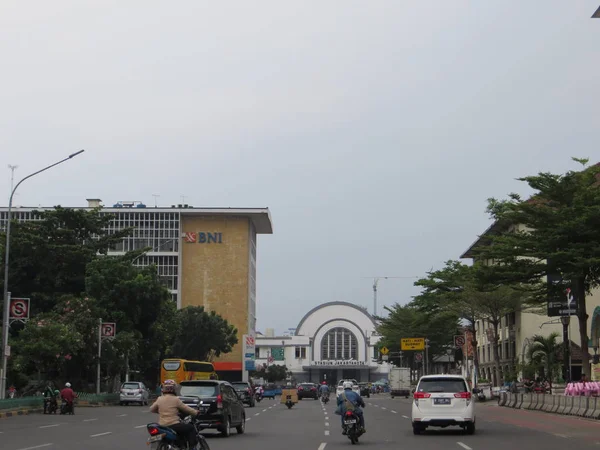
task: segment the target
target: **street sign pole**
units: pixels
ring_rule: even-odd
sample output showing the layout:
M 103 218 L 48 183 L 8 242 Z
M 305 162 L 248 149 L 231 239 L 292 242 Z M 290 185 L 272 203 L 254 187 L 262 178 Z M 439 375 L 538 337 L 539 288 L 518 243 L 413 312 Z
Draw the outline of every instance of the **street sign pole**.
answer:
M 98 356 L 97 365 L 96 388 L 96 394 L 100 396 L 101 369 L 101 364 L 100 360 L 101 360 L 102 337 L 102 320 L 100 317 L 99 321 L 98 330 Z

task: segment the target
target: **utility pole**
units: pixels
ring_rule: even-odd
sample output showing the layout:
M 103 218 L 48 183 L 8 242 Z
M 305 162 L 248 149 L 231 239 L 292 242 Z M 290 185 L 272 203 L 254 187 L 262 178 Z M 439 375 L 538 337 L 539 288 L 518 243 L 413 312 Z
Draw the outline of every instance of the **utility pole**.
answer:
M 414 276 L 407 277 L 405 276 L 395 276 L 387 277 L 389 276 L 386 276 L 382 277 L 367 277 L 373 279 L 373 316 L 377 318 L 377 292 L 378 284 L 381 279 L 417 279 L 420 277 Z

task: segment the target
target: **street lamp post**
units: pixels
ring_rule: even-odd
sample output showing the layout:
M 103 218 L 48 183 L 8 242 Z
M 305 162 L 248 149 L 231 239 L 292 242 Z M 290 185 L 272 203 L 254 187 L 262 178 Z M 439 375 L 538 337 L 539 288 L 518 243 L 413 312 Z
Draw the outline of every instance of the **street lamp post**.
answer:
M 4 399 L 6 390 L 7 371 L 8 353 L 7 355 L 8 345 L 9 314 L 10 316 L 9 303 L 8 281 L 9 271 L 9 260 L 12 205 L 14 195 L 18 187 L 26 180 L 53 167 L 71 159 L 76 156 L 84 152 L 84 150 L 80 150 L 57 162 L 28 175 L 19 181 L 10 193 L 7 217 L 6 234 L 5 257 L 3 288 L 4 309 L 3 307 L 3 323 L 2 350 L 3 357 L 2 360 L 2 377 L 0 381 L 0 399 Z

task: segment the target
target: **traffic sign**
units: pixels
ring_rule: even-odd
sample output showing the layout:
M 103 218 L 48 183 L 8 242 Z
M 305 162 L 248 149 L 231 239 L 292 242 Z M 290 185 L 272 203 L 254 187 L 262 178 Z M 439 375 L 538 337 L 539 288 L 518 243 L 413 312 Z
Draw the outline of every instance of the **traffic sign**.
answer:
M 381 349 L 380 347 L 380 353 L 383 355 L 388 355 L 389 351 L 390 350 L 386 347 L 384 345 Z
M 455 347 L 463 347 L 465 344 L 465 336 L 463 335 L 455 335 L 454 337 L 454 341 Z
M 10 320 L 23 321 L 29 319 L 29 312 L 30 298 L 11 298 L 10 303 L 10 311 L 9 318 Z
M 401 341 L 401 351 L 419 351 L 424 350 L 425 346 L 425 338 L 402 338 Z
M 384 361 L 388 361 L 389 357 L 388 355 L 382 355 L 382 360 Z
M 114 338 L 116 335 L 116 323 L 102 323 L 101 328 L 101 337 L 104 338 Z

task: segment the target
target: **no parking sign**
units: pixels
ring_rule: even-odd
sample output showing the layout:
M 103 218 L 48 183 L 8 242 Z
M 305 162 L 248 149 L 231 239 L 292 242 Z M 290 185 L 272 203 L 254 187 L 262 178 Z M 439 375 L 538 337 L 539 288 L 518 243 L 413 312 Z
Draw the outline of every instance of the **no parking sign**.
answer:
M 101 328 L 101 337 L 104 338 L 114 338 L 116 334 L 116 323 L 102 323 Z
M 10 303 L 10 310 L 9 319 L 12 320 L 24 321 L 29 319 L 30 303 L 30 298 L 11 298 Z

